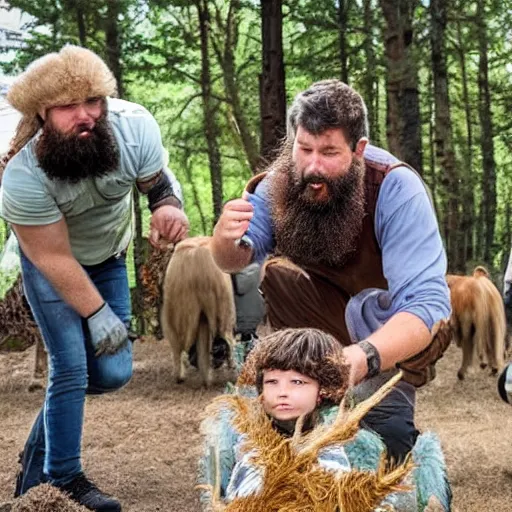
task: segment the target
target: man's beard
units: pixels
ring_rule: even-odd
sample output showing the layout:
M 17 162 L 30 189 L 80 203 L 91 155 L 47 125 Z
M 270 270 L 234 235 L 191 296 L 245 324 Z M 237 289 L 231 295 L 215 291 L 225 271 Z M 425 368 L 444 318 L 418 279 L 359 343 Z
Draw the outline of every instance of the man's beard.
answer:
M 81 138 L 75 133 L 68 135 L 63 135 L 50 125 L 46 125 L 36 147 L 36 154 L 39 164 L 47 176 L 53 180 L 59 180 L 71 183 L 76 183 L 86 178 L 103 176 L 117 169 L 119 164 L 119 151 L 116 140 L 106 116 L 104 114 L 95 124 L 88 137 Z
M 354 158 L 346 175 L 333 178 L 326 178 L 322 176 L 309 176 L 305 178 L 298 175 L 292 160 L 290 151 L 285 149 L 274 165 L 270 191 L 272 214 L 275 230 L 277 251 L 299 265 L 309 265 L 322 264 L 338 267 L 346 263 L 355 250 L 362 230 L 362 224 L 365 211 L 364 161 Z M 323 183 L 327 190 L 328 198 L 318 199 L 309 187 L 309 183 Z

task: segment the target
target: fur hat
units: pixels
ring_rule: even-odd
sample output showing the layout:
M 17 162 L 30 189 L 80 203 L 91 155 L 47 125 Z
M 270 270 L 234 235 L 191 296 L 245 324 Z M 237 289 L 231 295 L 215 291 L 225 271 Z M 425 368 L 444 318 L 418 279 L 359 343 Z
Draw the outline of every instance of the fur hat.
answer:
M 98 97 L 115 96 L 117 92 L 116 79 L 104 61 L 97 55 L 88 49 L 71 45 L 66 45 L 57 53 L 50 53 L 32 62 L 27 68 L 13 83 L 8 89 L 7 100 L 14 108 L 23 114 L 11 144 L 9 159 L 13 157 L 37 132 L 41 128 L 42 124 L 39 113 L 51 107 L 84 101 L 89 98 Z M 0 164 L 0 178 L 3 169 L 7 163 L 7 160 Z
M 112 73 L 102 59 L 90 50 L 72 45 L 66 45 L 57 53 L 51 53 L 42 57 L 31 63 L 28 67 L 10 87 L 7 95 L 7 99 L 11 105 L 25 116 L 31 117 L 48 108 L 55 106 L 84 101 L 88 98 L 116 95 L 116 81 Z
M 348 390 L 350 368 L 343 354 L 343 349 L 340 343 L 332 336 L 320 330 L 311 328 L 290 328 L 275 332 L 261 339 L 250 353 L 242 369 L 237 382 L 238 386 L 257 386 L 258 392 L 262 393 L 263 371 L 273 369 L 286 371 L 291 369 L 318 381 L 320 388 L 320 396 L 325 404 L 339 404 Z

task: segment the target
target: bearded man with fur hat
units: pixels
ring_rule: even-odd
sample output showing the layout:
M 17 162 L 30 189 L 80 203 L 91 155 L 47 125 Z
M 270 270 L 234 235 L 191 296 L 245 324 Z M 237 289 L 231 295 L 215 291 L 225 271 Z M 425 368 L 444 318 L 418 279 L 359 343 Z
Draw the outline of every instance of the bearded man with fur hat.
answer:
M 265 298 L 268 322 L 272 328 L 314 327 L 334 335 L 344 347 L 345 356 L 350 364 L 357 400 L 363 400 L 402 368 L 405 379 L 363 419 L 362 425 L 375 431 L 382 437 L 391 456 L 399 461 L 410 451 L 418 434 L 414 424 L 415 389 L 433 379 L 435 363 L 450 343 L 448 327 L 444 321 L 450 313 L 449 292 L 445 281 L 446 257 L 433 207 L 424 183 L 415 171 L 386 151 L 368 144 L 367 108 L 358 92 L 338 80 L 326 80 L 314 84 L 296 97 L 288 113 L 288 132 L 280 153 L 267 172 L 252 178 L 241 198 L 226 203 L 214 231 L 212 249 L 215 260 L 224 271 L 235 272 L 252 261 L 263 262 L 267 256 L 261 288 Z
M 130 323 L 130 300 L 125 256 L 132 234 L 132 189 L 134 184 L 146 195 L 152 213 L 150 243 L 160 247 L 160 237 L 174 244 L 187 236 L 189 222 L 182 209 L 179 185 L 166 166 L 160 132 L 155 120 L 143 106 L 116 99 L 116 80 L 102 59 L 88 49 L 66 45 L 60 52 L 47 55 L 33 62 L 9 89 L 7 99 L 23 116 L 11 145 L 11 150 L 1 170 L 0 215 L 11 224 L 20 246 L 22 273 L 26 295 L 43 337 L 49 356 L 49 377 L 44 405 L 33 427 L 21 457 L 22 468 L 18 475 L 15 495 L 20 495 L 42 482 L 48 482 L 69 494 L 75 501 L 91 510 L 121 511 L 120 502 L 101 491 L 82 473 L 81 446 L 85 396 L 116 390 L 128 382 L 132 372 L 132 349 L 127 330 Z

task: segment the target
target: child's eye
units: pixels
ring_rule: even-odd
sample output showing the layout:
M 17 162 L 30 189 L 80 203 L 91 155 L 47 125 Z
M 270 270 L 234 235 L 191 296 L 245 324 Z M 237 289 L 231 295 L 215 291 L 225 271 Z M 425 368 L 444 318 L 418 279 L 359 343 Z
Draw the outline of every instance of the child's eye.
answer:
M 294 379 L 293 378 L 292 383 L 298 385 L 303 385 L 305 382 L 302 380 L 298 379 Z
M 277 381 L 274 379 L 267 379 L 269 380 L 264 380 L 264 384 L 275 384 Z

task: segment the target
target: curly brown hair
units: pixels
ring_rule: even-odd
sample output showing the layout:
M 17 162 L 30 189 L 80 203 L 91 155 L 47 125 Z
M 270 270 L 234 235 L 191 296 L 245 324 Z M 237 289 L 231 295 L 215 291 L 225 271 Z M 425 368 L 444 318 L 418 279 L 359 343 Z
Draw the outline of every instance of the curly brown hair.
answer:
M 360 94 L 346 84 L 336 79 L 330 79 L 317 82 L 313 84 L 306 90 L 296 96 L 289 110 L 287 124 L 288 140 L 294 140 L 297 129 L 299 125 L 312 134 L 320 134 L 327 129 L 334 128 L 339 128 L 343 130 L 347 139 L 353 150 L 360 139 L 368 136 L 368 123 L 367 108 Z
M 348 389 L 350 368 L 343 354 L 342 346 L 333 336 L 318 329 L 308 328 L 290 328 L 277 331 L 261 339 L 250 354 L 242 370 L 237 385 L 255 385 L 261 394 L 263 386 L 263 374 L 265 370 L 294 370 L 315 380 L 319 383 L 322 404 L 332 403 L 339 404 Z

